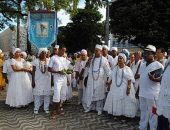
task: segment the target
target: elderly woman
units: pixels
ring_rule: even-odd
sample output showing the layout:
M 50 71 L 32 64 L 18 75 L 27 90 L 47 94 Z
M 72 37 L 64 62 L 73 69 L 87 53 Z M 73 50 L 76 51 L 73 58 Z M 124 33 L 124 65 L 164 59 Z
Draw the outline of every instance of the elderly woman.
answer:
M 30 80 L 27 72 L 30 72 L 31 70 L 30 68 L 26 68 L 24 65 L 25 60 L 21 58 L 21 50 L 19 48 L 15 48 L 13 52 L 14 57 L 13 58 L 11 61 L 11 66 L 13 70 L 13 72 L 11 74 L 9 81 L 8 92 L 7 90 L 6 104 L 10 105 L 10 107 L 21 107 L 27 105 L 33 101 L 33 97 L 32 92 L 31 82 Z
M 111 77 L 112 82 L 110 90 L 108 94 L 104 108 L 104 110 L 111 114 L 115 116 L 123 116 L 121 115 L 128 117 L 135 117 L 137 109 L 137 106 L 135 96 L 135 91 L 132 82 L 134 82 L 134 78 L 133 73 L 129 67 L 125 65 L 126 61 L 126 57 L 125 54 L 121 53 L 118 56 L 118 65 L 114 68 L 112 72 Z
M 38 57 L 37 59 L 33 61 L 33 66 L 32 81 L 32 85 L 34 89 L 33 88 L 34 100 L 34 113 L 37 114 L 38 114 L 39 109 L 41 105 L 42 98 L 43 98 L 44 104 L 44 109 L 45 113 L 49 113 L 50 96 L 51 94 L 51 73 L 47 70 L 49 62 L 49 59 L 46 57 L 47 55 L 48 50 L 45 48 L 40 48 L 38 53 Z

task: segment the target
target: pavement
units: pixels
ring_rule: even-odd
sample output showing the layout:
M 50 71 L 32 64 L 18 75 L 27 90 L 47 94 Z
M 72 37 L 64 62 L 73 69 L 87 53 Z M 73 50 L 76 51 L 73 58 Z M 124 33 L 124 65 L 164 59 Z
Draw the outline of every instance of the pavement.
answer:
M 57 119 L 50 119 L 50 114 L 46 114 L 42 109 L 43 108 L 40 109 L 39 114 L 35 115 L 33 112 L 33 103 L 32 103 L 28 106 L 24 108 L 11 108 L 7 105 L 5 103 L 6 90 L 0 92 L 0 130 L 135 130 L 138 128 L 139 118 L 134 118 L 132 119 L 124 117 L 114 117 L 105 113 L 99 116 L 97 114 L 94 110 L 88 113 L 84 113 L 82 106 L 78 105 L 77 104 L 77 91 L 74 91 L 72 100 L 69 102 L 65 103 L 64 108 L 65 114 L 61 116 L 60 117 L 59 115 Z

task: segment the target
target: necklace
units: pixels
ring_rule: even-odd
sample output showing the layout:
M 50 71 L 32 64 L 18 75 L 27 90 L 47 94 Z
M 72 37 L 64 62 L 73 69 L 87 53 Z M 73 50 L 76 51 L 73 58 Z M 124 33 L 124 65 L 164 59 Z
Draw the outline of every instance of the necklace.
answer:
M 43 61 L 39 60 L 39 68 L 42 73 L 45 73 L 47 69 L 46 59 L 45 61 Z
M 117 65 L 116 75 L 115 79 L 116 87 L 120 87 L 122 85 L 123 81 L 124 73 L 123 68 L 122 71 L 121 80 L 119 84 L 118 83 L 117 79 L 118 77 L 118 67 Z
M 92 76 L 94 80 L 98 80 L 100 72 L 100 70 L 102 62 L 102 56 L 100 57 L 99 68 L 95 71 L 93 70 L 94 66 L 95 57 L 93 58 L 92 63 Z M 94 72 L 97 73 L 97 78 L 94 77 Z

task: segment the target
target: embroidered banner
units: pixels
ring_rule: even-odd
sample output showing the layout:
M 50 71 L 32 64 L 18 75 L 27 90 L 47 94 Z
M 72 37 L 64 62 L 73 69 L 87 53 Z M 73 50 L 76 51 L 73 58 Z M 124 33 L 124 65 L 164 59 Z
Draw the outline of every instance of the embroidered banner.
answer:
M 56 38 L 57 30 L 57 16 L 56 12 L 52 11 L 37 11 L 33 12 L 30 12 L 28 18 L 28 38 L 31 44 L 33 44 L 38 48 L 42 48 L 50 46 L 51 44 L 55 42 Z

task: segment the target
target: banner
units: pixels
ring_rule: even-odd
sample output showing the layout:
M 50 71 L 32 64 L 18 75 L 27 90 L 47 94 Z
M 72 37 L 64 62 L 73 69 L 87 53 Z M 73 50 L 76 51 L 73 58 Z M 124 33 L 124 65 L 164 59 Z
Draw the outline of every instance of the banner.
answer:
M 48 47 L 53 43 L 54 43 L 56 39 L 57 29 L 57 16 L 56 12 L 48 11 L 37 11 L 33 12 L 30 12 L 28 18 L 28 38 L 31 44 L 34 44 L 37 48 L 41 48 Z

